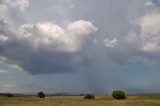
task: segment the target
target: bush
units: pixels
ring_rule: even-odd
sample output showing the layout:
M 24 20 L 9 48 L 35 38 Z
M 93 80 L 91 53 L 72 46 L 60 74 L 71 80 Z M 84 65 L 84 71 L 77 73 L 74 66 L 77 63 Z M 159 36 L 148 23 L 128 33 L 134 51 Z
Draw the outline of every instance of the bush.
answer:
M 92 94 L 86 94 L 84 97 L 84 99 L 95 99 L 95 96 Z
M 13 97 L 13 94 L 9 93 L 6 93 L 5 96 L 9 97 Z
M 44 98 L 45 97 L 45 93 L 44 95 L 43 91 L 41 91 L 37 93 L 37 97 Z
M 126 99 L 126 95 L 125 92 L 119 90 L 117 91 L 113 91 L 112 93 L 112 97 L 119 100 L 124 99 Z

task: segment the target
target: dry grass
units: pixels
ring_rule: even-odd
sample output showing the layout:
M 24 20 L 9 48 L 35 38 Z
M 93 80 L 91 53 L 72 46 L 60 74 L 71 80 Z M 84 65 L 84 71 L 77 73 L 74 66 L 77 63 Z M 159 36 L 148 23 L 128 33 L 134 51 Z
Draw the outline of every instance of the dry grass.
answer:
M 111 97 L 107 96 L 96 96 L 96 99 L 94 100 L 85 100 L 84 101 L 83 96 L 49 96 L 43 99 L 35 97 L 10 97 L 12 98 L 6 97 L 0 97 L 0 106 L 160 106 L 160 94 L 151 94 L 147 95 L 131 95 L 125 100 L 116 100 Z

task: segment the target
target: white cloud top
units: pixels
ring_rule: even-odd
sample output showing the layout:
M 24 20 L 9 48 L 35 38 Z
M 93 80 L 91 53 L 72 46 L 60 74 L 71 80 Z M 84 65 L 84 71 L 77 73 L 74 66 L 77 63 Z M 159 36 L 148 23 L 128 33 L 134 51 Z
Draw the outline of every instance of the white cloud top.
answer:
M 22 25 L 19 29 L 20 33 L 17 37 L 20 39 L 23 39 L 27 40 L 32 43 L 33 47 L 36 49 L 43 48 L 41 49 L 55 51 L 60 51 L 75 52 L 80 49 L 81 45 L 82 47 L 83 42 L 88 36 L 90 34 L 93 32 L 97 31 L 97 29 L 91 22 L 87 21 L 79 20 L 80 21 L 73 22 L 69 24 L 66 28 L 62 28 L 62 27 L 56 24 L 48 22 L 44 22 L 35 24 L 26 24 Z

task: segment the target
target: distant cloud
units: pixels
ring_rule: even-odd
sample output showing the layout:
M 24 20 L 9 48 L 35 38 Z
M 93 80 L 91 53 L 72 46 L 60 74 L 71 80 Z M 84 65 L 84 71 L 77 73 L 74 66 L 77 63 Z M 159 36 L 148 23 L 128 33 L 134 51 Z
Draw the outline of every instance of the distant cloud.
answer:
M 4 8 L 9 9 L 18 8 L 22 11 L 24 11 L 29 5 L 29 1 L 27 0 L 2 0 L 0 1 L 1 5 L 0 3 L 1 7 L 0 8 L 2 9 L 6 9 Z
M 118 44 L 118 40 L 115 38 L 111 39 L 105 38 L 107 39 L 103 39 L 105 40 L 103 41 L 105 46 L 108 48 L 113 48 Z
M 156 7 L 160 7 L 160 0 L 152 0 L 152 2 Z
M 152 1 L 148 1 L 144 4 L 147 6 L 154 6 L 153 2 Z
M 0 69 L 0 74 L 4 74 L 8 73 L 8 70 Z
M 0 43 L 4 43 L 8 38 L 9 37 L 3 36 L 5 35 L 0 34 Z
M 159 22 L 160 17 L 160 13 L 158 12 L 153 12 L 155 13 L 148 14 L 144 16 L 141 19 L 140 17 L 140 22 L 141 30 L 142 28 L 140 39 L 141 37 L 143 47 L 142 47 L 144 51 L 149 52 L 153 52 L 160 51 L 160 20 Z
M 14 84 L 6 84 L 3 86 L 7 89 L 11 89 L 16 87 L 16 85 Z

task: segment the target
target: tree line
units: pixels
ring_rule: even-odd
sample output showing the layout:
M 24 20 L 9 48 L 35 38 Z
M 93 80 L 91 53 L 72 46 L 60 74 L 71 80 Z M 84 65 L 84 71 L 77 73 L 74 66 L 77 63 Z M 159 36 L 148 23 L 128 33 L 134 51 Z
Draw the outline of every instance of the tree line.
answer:
M 118 100 L 126 99 L 127 97 L 126 93 L 124 91 L 118 90 L 116 90 L 112 92 L 112 97 Z M 83 95 L 84 97 L 84 99 L 95 99 L 95 95 L 93 94 L 87 94 Z M 39 91 L 36 96 L 40 98 L 45 98 L 45 93 L 43 91 Z M 15 95 L 10 93 L 9 93 L 4 93 L 3 95 L 8 97 L 12 97 Z

